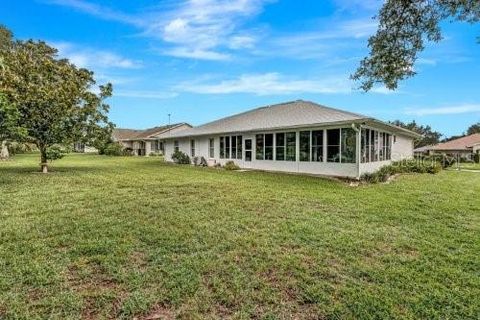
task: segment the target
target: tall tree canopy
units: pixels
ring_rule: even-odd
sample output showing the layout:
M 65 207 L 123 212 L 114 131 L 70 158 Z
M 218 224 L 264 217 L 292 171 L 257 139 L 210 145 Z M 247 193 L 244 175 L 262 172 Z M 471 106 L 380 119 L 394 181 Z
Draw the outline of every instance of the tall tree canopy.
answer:
M 379 26 L 376 34 L 369 39 L 368 46 L 370 50 L 370 55 L 362 60 L 358 69 L 351 77 L 355 80 L 360 81 L 362 90 L 368 91 L 377 83 L 382 83 L 388 88 L 393 90 L 397 88 L 398 82 L 415 75 L 414 66 L 420 52 L 424 50 L 426 41 L 439 42 L 442 38 L 439 23 L 448 18 L 459 21 L 465 21 L 471 23 L 476 23 L 480 21 L 480 0 L 386 0 L 378 15 Z
M 40 149 L 42 170 L 47 172 L 47 149 L 56 144 L 68 144 L 78 141 L 87 142 L 110 138 L 113 125 L 108 119 L 109 106 L 104 103 L 104 99 L 112 95 L 112 84 L 99 86 L 99 93 L 94 93 L 96 83 L 93 77 L 93 73 L 83 68 L 78 68 L 67 60 L 58 58 L 56 49 L 49 46 L 44 42 L 12 40 L 7 31 L 0 31 L 0 55 L 3 59 L 4 67 L 3 74 L 0 80 L 0 92 L 4 94 L 7 100 L 16 107 L 20 115 L 18 126 L 26 130 L 26 141 L 34 143 Z
M 475 124 L 474 124 L 469 127 L 467 131 L 467 135 L 471 135 L 476 133 L 480 133 L 480 122 L 479 122 Z
M 398 120 L 394 120 L 391 124 L 410 130 L 422 135 L 422 137 L 415 140 L 414 143 L 414 147 L 417 148 L 430 145 L 438 144 L 442 135 L 440 132 L 435 131 L 428 125 L 420 125 L 413 121 L 409 123 L 405 123 Z

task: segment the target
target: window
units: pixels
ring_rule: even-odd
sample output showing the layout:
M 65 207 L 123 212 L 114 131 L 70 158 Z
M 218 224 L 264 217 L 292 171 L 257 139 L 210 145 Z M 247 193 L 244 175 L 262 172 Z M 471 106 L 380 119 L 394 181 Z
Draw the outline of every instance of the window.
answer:
M 191 157 L 195 157 L 195 140 L 191 140 L 190 143 L 191 153 Z
M 327 161 L 330 162 L 340 162 L 340 129 L 331 129 L 327 130 Z
M 225 139 L 224 137 L 220 137 L 220 158 L 223 159 L 225 158 Z
M 243 150 L 242 149 L 242 145 L 243 137 L 241 136 L 237 136 L 237 148 L 236 146 L 237 152 L 237 159 L 242 159 Z
M 301 131 L 299 136 L 300 142 L 299 141 L 300 149 L 300 161 L 310 161 L 310 144 L 311 132 L 309 131 Z
M 230 136 L 231 144 L 231 157 L 229 158 L 233 159 L 236 159 L 236 153 L 237 141 L 236 143 L 237 138 L 236 136 L 232 136 L 231 138 Z
M 391 156 L 392 140 L 394 140 L 394 136 L 390 135 L 389 133 L 381 132 L 369 129 L 362 129 L 361 149 L 362 155 L 362 163 L 365 163 L 377 161 L 384 161 L 391 160 Z
M 277 133 L 276 136 L 276 158 L 274 158 L 278 161 L 284 161 L 285 159 L 285 133 Z
M 164 143 L 163 141 L 158 141 L 159 147 L 159 151 L 163 153 L 164 153 L 165 150 Z
M 265 134 L 264 137 L 265 149 L 264 153 L 265 155 L 264 159 L 267 160 L 273 160 L 273 134 Z
M 176 140 L 174 142 L 174 152 L 178 152 L 179 150 L 179 142 L 180 141 Z
M 252 140 L 250 139 L 246 139 L 245 142 L 245 161 L 252 161 Z
M 341 156 L 342 154 L 341 161 L 343 163 L 355 163 L 356 161 L 356 133 L 354 129 L 350 128 L 342 128 L 341 131 L 342 144 L 341 145 Z
M 317 131 L 312 131 L 311 136 L 311 161 L 318 162 L 323 162 L 323 130 L 319 130 Z
M 262 134 L 257 134 L 256 137 L 256 160 L 264 160 L 264 135 Z
M 209 156 L 210 158 L 214 158 L 214 139 L 212 138 L 210 139 L 209 140 Z
M 296 132 L 290 132 L 286 133 L 286 160 L 289 161 L 296 161 Z
M 226 136 L 225 139 L 225 158 L 228 159 L 230 158 L 231 145 L 230 142 L 231 141 L 229 136 Z

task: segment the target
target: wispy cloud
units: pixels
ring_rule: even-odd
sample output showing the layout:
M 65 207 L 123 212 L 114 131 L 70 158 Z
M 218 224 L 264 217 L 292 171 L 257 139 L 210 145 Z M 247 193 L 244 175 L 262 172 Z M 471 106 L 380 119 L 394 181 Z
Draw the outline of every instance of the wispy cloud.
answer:
M 461 105 L 447 106 L 443 107 L 433 108 L 410 108 L 406 109 L 404 113 L 408 115 L 422 116 L 435 115 L 450 115 L 470 113 L 480 113 L 480 104 L 463 104 Z
M 222 80 L 215 83 L 203 80 L 183 83 L 175 87 L 175 90 L 201 94 L 224 94 L 245 93 L 259 95 L 283 95 L 303 93 L 338 94 L 347 94 L 353 92 L 352 85 L 349 81 L 343 78 L 335 77 L 324 77 L 317 79 L 298 79 L 277 73 L 267 73 L 263 74 L 245 74 L 234 79 Z M 380 89 L 373 92 L 383 94 L 391 92 L 389 92 Z
M 42 2 L 71 8 L 105 20 L 116 21 L 133 25 L 138 26 L 144 25 L 144 22 L 141 18 L 118 11 L 114 10 L 109 7 L 96 4 L 85 1 L 79 0 L 42 0 Z
M 113 52 L 95 49 L 82 46 L 67 42 L 52 42 L 51 44 L 58 49 L 60 57 L 66 58 L 79 67 L 86 67 L 96 69 L 107 69 L 111 68 L 130 69 L 141 68 L 142 66 L 141 62 L 136 60 L 132 60 L 122 56 Z

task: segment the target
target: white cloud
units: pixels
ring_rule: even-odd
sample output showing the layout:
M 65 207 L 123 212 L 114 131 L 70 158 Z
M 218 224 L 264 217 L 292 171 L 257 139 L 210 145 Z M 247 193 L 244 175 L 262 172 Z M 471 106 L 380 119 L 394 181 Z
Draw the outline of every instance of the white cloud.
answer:
M 204 60 L 221 61 L 228 60 L 232 57 L 230 55 L 218 52 L 200 49 L 196 49 L 192 48 L 192 49 L 184 47 L 178 47 L 171 49 L 162 51 L 163 54 L 175 57 L 184 58 L 188 58 L 195 59 Z
M 463 105 L 450 106 L 434 108 L 412 108 L 406 109 L 404 113 L 408 115 L 422 116 L 435 115 L 448 115 L 457 114 L 472 113 L 476 113 L 480 112 L 480 104 L 461 104 Z
M 267 73 L 263 74 L 248 74 L 242 75 L 235 79 L 223 80 L 216 83 L 201 81 L 187 82 L 175 87 L 175 90 L 203 94 L 225 94 L 244 93 L 260 95 L 282 95 L 304 93 L 333 94 L 348 94 L 353 92 L 352 83 L 347 79 L 336 77 L 323 77 L 320 79 L 309 79 L 303 80 L 285 76 L 278 73 Z M 382 90 L 378 90 L 373 92 L 383 94 L 388 92 Z
M 53 42 L 51 45 L 58 49 L 60 57 L 66 58 L 79 67 L 83 67 L 97 69 L 107 69 L 111 68 L 130 69 L 141 68 L 141 62 L 123 57 L 113 52 L 94 49 L 66 42 Z

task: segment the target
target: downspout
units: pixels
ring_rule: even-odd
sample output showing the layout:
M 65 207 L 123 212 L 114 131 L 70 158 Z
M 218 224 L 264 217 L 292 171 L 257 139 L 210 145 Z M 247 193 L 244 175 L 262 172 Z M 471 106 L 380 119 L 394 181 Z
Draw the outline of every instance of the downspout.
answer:
M 358 126 L 358 127 L 354 124 L 356 123 L 352 123 L 352 128 L 356 133 L 356 173 L 357 171 L 356 179 L 359 180 L 360 180 L 360 170 L 361 152 L 361 129 L 362 127 L 360 123 Z

